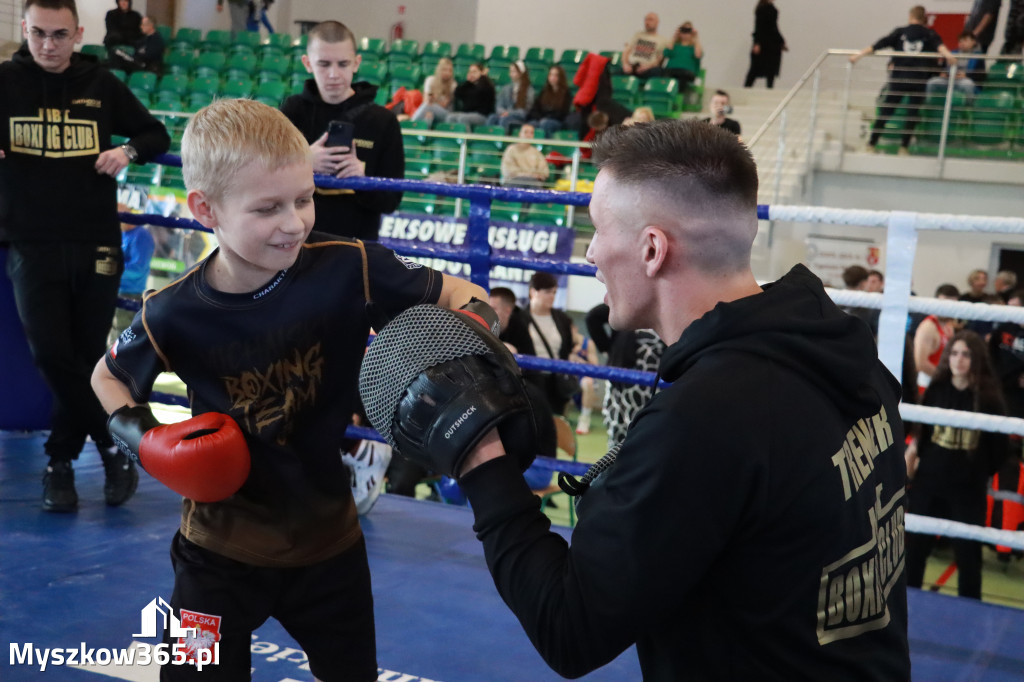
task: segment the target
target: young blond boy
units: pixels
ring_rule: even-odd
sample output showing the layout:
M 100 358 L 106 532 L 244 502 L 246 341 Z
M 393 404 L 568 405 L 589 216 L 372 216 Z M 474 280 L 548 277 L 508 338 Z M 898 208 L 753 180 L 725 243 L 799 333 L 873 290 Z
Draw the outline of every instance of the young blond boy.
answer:
M 250 100 L 221 100 L 199 111 L 188 125 L 181 147 L 188 205 L 195 219 L 215 232 L 219 248 L 179 280 L 146 296 L 139 315 L 95 368 L 92 385 L 105 409 L 112 413 L 109 426 L 115 441 L 148 471 L 184 495 L 181 526 L 171 545 L 175 582 L 171 603 L 183 626 L 200 628 L 193 638 L 164 639 L 191 652 L 219 645 L 218 673 L 226 679 L 249 678 L 251 632 L 270 617 L 276 618 L 303 648 L 318 679 L 377 680 L 373 610 L 365 546 L 338 447 L 357 403 L 357 375 L 370 329 L 410 306 L 428 302 L 455 308 L 486 295 L 480 287 L 407 261 L 379 245 L 314 233 L 313 173 L 308 142 L 280 111 Z M 188 388 L 194 418 L 182 425 L 159 426 L 146 404 L 156 375 L 163 371 L 175 371 Z M 187 665 L 165 666 L 162 679 L 197 679 L 212 672 Z

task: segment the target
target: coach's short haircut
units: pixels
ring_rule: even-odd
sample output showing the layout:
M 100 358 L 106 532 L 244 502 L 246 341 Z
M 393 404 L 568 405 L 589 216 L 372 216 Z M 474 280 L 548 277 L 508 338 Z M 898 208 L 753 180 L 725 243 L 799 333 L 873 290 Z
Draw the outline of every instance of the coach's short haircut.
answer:
M 319 23 L 310 30 L 307 35 L 307 45 L 313 42 L 313 40 L 319 40 L 326 43 L 340 43 L 348 40 L 352 42 L 355 48 L 356 42 L 354 34 L 345 24 L 337 21 L 330 20 Z

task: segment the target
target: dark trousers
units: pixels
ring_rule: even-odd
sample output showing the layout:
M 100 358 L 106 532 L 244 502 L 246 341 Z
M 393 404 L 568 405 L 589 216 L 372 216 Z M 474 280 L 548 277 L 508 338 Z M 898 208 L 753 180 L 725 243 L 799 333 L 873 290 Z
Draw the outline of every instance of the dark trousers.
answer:
M 94 367 L 106 350 L 106 341 L 115 307 L 123 260 L 120 245 L 105 246 L 86 242 L 66 243 L 10 243 L 6 272 L 11 282 L 18 312 L 32 357 L 54 397 L 50 434 L 44 446 L 45 451 L 52 459 L 69 460 L 77 458 L 88 435 L 101 447 L 112 443 L 106 429 L 107 416 L 91 388 L 90 379 Z
M 161 681 L 226 682 L 250 679 L 252 632 L 273 616 L 296 641 L 308 659 L 311 673 L 324 682 L 369 682 L 378 679 L 371 581 L 364 538 L 337 556 L 309 566 L 282 568 L 252 566 L 220 555 L 198 546 L 176 533 L 170 551 L 176 579 L 171 605 L 183 628 L 198 627 L 193 638 L 172 637 L 168 628 L 163 635 L 170 652 L 176 645 L 198 657 L 197 649 L 213 649 L 213 642 L 220 643 L 218 664 L 197 671 L 194 665 L 164 665 L 161 669 Z
M 921 515 L 947 519 L 980 526 L 985 524 L 986 502 L 984 491 L 979 495 L 964 494 L 953 496 L 942 495 L 915 484 L 910 493 L 910 512 Z M 958 596 L 981 599 L 982 550 L 981 542 L 963 539 L 951 539 L 958 575 Z M 930 534 L 908 533 L 906 538 L 907 576 L 909 587 L 922 587 L 927 560 L 936 542 L 936 537 Z
M 905 95 L 907 96 L 907 117 L 905 123 L 906 127 L 902 132 L 902 147 L 908 147 L 919 115 L 920 106 L 924 102 L 926 81 L 904 81 L 897 84 L 890 83 L 887 87 L 879 113 L 873 124 L 869 144 L 873 146 L 876 145 L 886 122 L 890 119 Z

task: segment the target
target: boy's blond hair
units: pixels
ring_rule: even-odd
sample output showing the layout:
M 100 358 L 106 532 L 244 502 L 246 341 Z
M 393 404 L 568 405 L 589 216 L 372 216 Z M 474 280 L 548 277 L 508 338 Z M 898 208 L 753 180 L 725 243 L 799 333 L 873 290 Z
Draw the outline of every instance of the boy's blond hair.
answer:
M 189 121 L 182 138 L 181 153 L 184 182 L 187 190 L 200 190 L 213 200 L 222 200 L 230 189 L 232 180 L 243 167 L 255 162 L 267 170 L 304 162 L 311 163 L 311 149 L 302 134 L 283 113 L 273 107 L 248 99 L 220 99 L 202 109 Z

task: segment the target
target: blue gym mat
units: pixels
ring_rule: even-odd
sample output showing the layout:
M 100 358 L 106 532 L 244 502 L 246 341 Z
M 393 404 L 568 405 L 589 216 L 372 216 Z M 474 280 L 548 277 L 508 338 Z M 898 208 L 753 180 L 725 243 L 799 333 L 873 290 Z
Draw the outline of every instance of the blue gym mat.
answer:
M 82 668 L 48 666 L 45 672 L 25 661 L 26 651 L 55 648 L 122 649 L 134 641 L 156 644 L 159 639 L 132 636 L 144 632 L 140 613 L 154 598 L 170 598 L 173 580 L 168 551 L 179 517 L 179 498 L 143 473 L 137 495 L 122 508 L 107 508 L 102 501 L 103 470 L 95 449 L 89 444 L 75 467 L 81 509 L 74 515 L 45 514 L 40 511 L 43 436 L 0 431 L 0 636 L 6 653 L 0 667 L 0 681 L 13 682 L 24 680 L 157 680 L 157 667 L 93 666 Z M 544 681 L 562 679 L 546 667 L 495 590 L 472 530 L 472 515 L 469 509 L 384 495 L 363 522 L 373 578 L 381 682 Z M 1024 680 L 1024 611 L 911 589 L 911 647 L 915 680 Z M 269 621 L 255 634 L 252 649 L 253 680 L 261 682 L 312 681 L 295 643 L 275 621 Z M 633 648 L 608 665 L 582 679 L 620 681 L 641 679 Z

